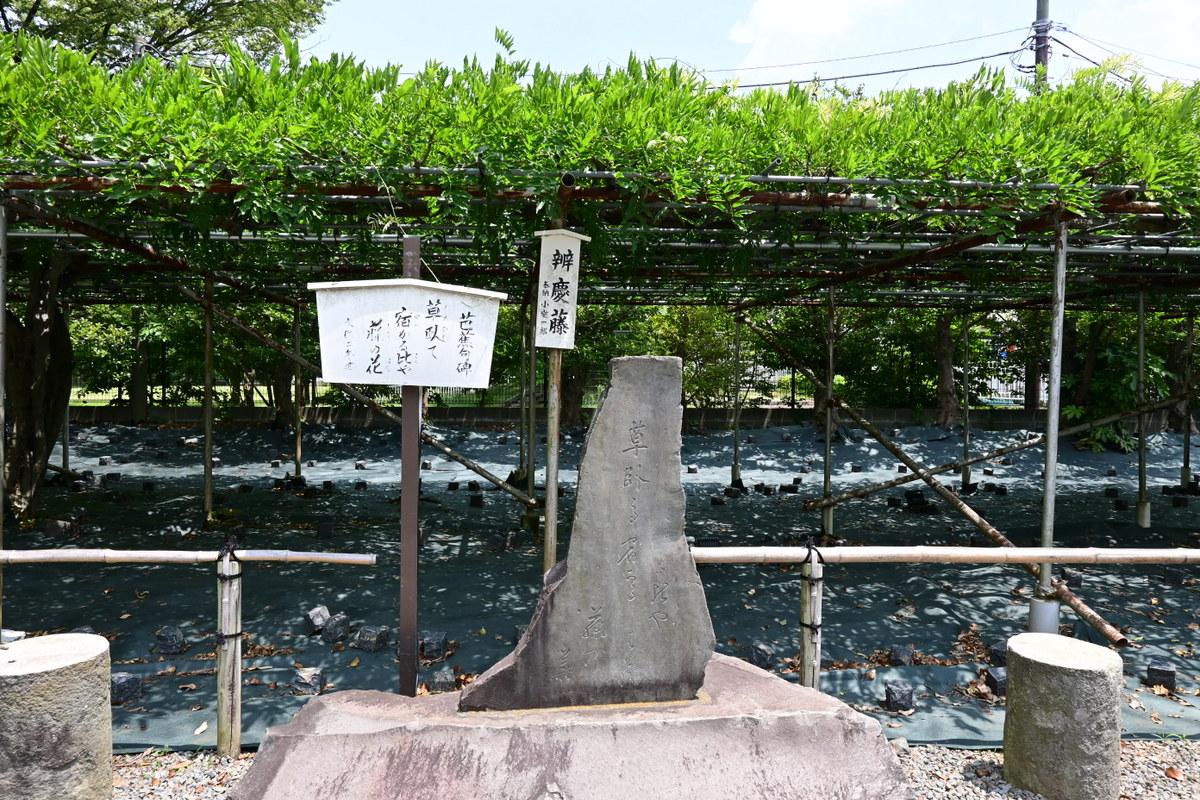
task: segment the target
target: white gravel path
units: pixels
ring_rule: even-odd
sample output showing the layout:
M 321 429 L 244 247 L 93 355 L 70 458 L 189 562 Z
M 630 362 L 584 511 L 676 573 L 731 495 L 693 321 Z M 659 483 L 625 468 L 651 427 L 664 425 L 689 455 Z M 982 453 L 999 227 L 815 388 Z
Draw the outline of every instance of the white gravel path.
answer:
M 209 752 L 165 752 L 150 750 L 140 754 L 114 756 L 113 800 L 209 800 L 223 798 L 252 765 L 254 752 L 245 753 L 237 759 L 221 759 Z M 1000 751 L 952 749 L 934 746 L 900 747 L 900 762 L 919 800 L 994 800 L 999 797 L 1014 800 L 1039 800 L 1042 796 L 1014 788 L 1002 779 L 1003 755 Z M 1197 800 L 1200 796 L 1200 741 L 1171 740 L 1123 741 L 1121 800 Z

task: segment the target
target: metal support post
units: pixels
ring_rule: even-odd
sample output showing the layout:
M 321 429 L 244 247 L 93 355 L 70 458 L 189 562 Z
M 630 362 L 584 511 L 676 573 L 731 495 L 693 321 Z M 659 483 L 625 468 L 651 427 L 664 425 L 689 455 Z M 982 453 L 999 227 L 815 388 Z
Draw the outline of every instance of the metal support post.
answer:
M 801 685 L 820 690 L 821 654 L 822 596 L 823 590 L 823 562 L 816 548 L 811 548 L 808 559 L 802 565 L 801 626 L 799 656 L 801 671 L 798 679 Z
M 1142 412 L 1138 417 L 1138 467 L 1139 483 L 1136 513 L 1136 524 L 1142 528 L 1149 528 L 1151 523 L 1151 510 L 1147 486 L 1146 428 L 1148 423 L 1148 416 Z M 1138 317 L 1137 326 L 1137 399 L 1139 405 L 1145 404 L 1145 291 L 1140 291 L 1138 295 L 1137 310 Z
M 1059 219 L 1055 226 L 1055 265 L 1051 304 L 1050 350 L 1046 420 L 1046 443 L 1043 480 L 1043 496 L 1041 526 L 1041 547 L 1053 547 L 1061 396 L 1061 383 L 1065 305 L 1067 225 Z M 1041 564 L 1038 585 L 1030 604 L 1029 631 L 1045 633 L 1058 633 L 1059 604 L 1050 563 Z
M 402 386 L 400 535 L 401 539 L 399 621 L 397 644 L 397 659 L 399 666 L 399 695 L 416 697 L 419 666 L 418 617 L 419 501 L 420 487 L 421 400 L 422 392 L 421 386 Z M 403 242 L 403 278 L 420 278 L 420 238 L 405 236 Z

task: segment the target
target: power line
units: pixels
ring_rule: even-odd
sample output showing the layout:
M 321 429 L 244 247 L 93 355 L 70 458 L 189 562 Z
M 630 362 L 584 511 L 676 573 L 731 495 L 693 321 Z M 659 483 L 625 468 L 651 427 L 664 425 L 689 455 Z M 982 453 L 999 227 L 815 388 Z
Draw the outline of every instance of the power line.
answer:
M 1200 69 L 1200 65 L 1192 64 L 1141 51 L 1118 44 L 1083 35 L 1071 29 L 1064 25 L 1061 29 L 1095 45 L 1104 44 L 1117 48 L 1123 52 L 1133 53 L 1155 59 L 1194 69 Z
M 798 67 L 857 60 L 893 55 L 935 48 L 996 37 L 1021 31 L 1027 29 L 1023 27 L 994 33 L 939 43 L 877 53 L 786 64 L 703 70 L 707 73 L 739 72 L 769 69 Z
M 826 78 L 814 77 L 811 82 L 826 83 L 859 78 L 872 77 L 936 68 L 954 66 L 1011 55 L 1025 51 L 1026 47 L 1014 50 L 1006 51 L 985 56 L 975 57 L 956 61 L 887 70 Z M 810 81 L 787 80 L 787 81 L 766 82 L 753 84 L 739 84 L 738 88 L 757 88 L 788 85 L 795 83 L 805 83 Z

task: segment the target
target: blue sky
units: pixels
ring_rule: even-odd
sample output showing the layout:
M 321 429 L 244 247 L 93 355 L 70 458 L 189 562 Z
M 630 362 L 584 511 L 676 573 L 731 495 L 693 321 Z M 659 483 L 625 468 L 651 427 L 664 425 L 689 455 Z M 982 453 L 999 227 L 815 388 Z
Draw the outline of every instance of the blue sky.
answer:
M 329 7 L 325 23 L 303 43 L 308 52 L 322 57 L 332 52 L 350 53 L 372 65 L 394 63 L 415 69 L 432 60 L 455 65 L 471 55 L 489 63 L 500 50 L 492 35 L 498 26 L 514 37 L 518 56 L 565 72 L 625 63 L 631 51 L 642 58 L 677 59 L 720 81 L 736 77 L 742 84 L 851 75 L 970 59 L 1020 48 L 1036 13 L 1036 0 L 729 0 L 725 2 L 661 0 L 581 2 L 573 0 L 462 0 L 416 3 L 393 0 L 338 0 Z M 1074 69 L 1117 52 L 1135 51 L 1148 77 L 1157 83 L 1160 75 L 1188 81 L 1200 80 L 1200 0 L 1050 0 L 1051 20 L 1068 28 L 1054 33 L 1064 44 L 1054 44 L 1051 79 L 1060 80 Z M 845 80 L 873 92 L 896 86 L 941 86 L 975 72 L 979 62 L 957 66 L 899 72 L 892 75 Z M 986 62 L 1003 67 L 1011 60 L 1006 55 Z M 920 49 L 865 58 L 857 57 L 910 48 Z M 1025 51 L 1015 58 L 1028 65 L 1033 55 Z M 959 44 L 929 47 L 963 39 Z

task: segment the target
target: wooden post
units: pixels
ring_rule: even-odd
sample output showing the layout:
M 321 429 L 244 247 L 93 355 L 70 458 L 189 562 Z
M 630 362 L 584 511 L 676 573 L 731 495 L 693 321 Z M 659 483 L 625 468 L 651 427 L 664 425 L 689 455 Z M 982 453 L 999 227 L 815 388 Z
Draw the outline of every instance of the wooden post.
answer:
M 241 564 L 233 556 L 232 551 L 227 549 L 217 563 L 218 596 L 217 695 L 217 756 L 234 758 L 241 752 L 241 668 L 242 644 L 241 583 L 242 571 Z
M 563 350 L 554 348 L 548 350 L 547 437 L 546 475 L 544 503 L 544 549 L 543 572 L 548 572 L 557 561 L 557 512 L 560 429 L 561 419 L 561 373 Z
M 800 668 L 799 681 L 801 685 L 819 690 L 821 655 L 821 633 L 823 582 L 823 564 L 817 549 L 811 548 L 808 559 L 803 562 L 801 569 L 802 580 L 800 645 L 799 652 Z
M 421 405 L 422 387 L 404 385 L 402 391 L 400 533 L 401 537 L 400 599 L 397 647 L 397 659 L 399 663 L 399 694 L 411 697 L 416 696 L 419 667 L 418 616 L 419 503 L 420 483 Z M 403 241 L 403 278 L 420 278 L 420 238 L 406 236 Z

